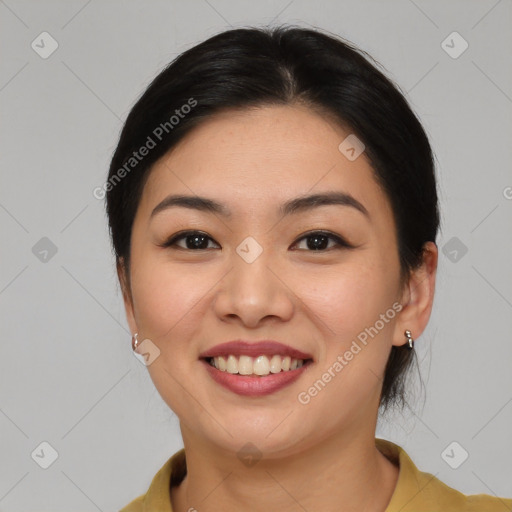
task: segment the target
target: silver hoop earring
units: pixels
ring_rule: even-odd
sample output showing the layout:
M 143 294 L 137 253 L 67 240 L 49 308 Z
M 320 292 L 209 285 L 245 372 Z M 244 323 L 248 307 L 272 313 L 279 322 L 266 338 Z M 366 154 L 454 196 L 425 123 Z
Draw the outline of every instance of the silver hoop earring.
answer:
M 407 341 L 407 345 L 410 350 L 412 350 L 414 347 L 414 341 L 412 337 L 411 332 L 410 330 L 405 330 L 405 332 L 404 333 Z
M 138 333 L 135 333 L 132 337 L 132 347 L 133 351 L 136 351 L 137 348 L 139 343 L 138 338 Z

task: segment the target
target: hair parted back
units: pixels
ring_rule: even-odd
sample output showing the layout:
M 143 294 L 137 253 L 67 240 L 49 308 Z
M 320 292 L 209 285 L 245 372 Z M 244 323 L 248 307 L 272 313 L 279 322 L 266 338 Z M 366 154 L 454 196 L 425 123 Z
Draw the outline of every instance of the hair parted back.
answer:
M 365 153 L 374 171 L 375 178 L 389 199 L 395 221 L 402 278 L 405 282 L 411 271 L 423 262 L 423 246 L 428 240 L 435 243 L 439 225 L 439 213 L 434 158 L 428 138 L 421 124 L 398 87 L 377 68 L 376 63 L 368 54 L 342 38 L 318 30 L 289 26 L 257 28 L 253 27 L 228 30 L 211 37 L 181 54 L 156 76 L 129 112 L 111 161 L 107 183 L 106 208 L 113 248 L 117 263 L 129 269 L 131 233 L 135 216 L 145 184 L 154 163 L 173 148 L 180 140 L 203 121 L 222 111 L 274 105 L 304 105 L 347 128 L 365 144 Z M 416 353 L 405 346 L 393 346 L 385 370 L 380 405 L 386 411 L 390 405 L 405 405 L 405 379 Z M 134 153 L 147 143 L 149 136 L 155 144 L 145 157 L 130 168 L 126 165 Z M 172 115 L 179 117 L 178 123 L 168 123 Z M 119 169 L 130 169 L 119 180 Z

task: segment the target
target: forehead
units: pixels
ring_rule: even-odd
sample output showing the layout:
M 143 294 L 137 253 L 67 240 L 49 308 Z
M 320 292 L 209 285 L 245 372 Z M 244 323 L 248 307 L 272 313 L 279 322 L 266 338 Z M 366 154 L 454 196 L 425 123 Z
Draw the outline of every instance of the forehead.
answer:
M 269 106 L 242 110 L 231 110 L 212 116 L 195 128 L 154 165 L 145 187 L 140 207 L 147 210 L 171 193 L 181 193 L 220 198 L 223 202 L 233 205 L 233 211 L 262 207 L 270 202 L 281 203 L 292 197 L 332 190 L 348 192 L 367 205 L 367 209 L 389 209 L 386 198 L 375 180 L 372 168 L 364 153 L 352 162 L 339 149 L 340 144 L 351 134 L 349 130 L 311 110 L 301 106 Z

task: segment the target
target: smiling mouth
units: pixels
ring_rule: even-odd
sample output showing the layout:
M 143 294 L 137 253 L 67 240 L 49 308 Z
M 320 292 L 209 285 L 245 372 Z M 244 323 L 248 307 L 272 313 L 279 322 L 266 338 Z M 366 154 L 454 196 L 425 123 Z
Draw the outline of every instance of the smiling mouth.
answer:
M 251 377 L 264 377 L 273 374 L 291 372 L 297 369 L 312 363 L 313 359 L 297 359 L 289 356 L 273 355 L 261 355 L 256 357 L 252 357 L 245 355 L 238 356 L 231 354 L 227 356 L 207 357 L 202 359 L 208 363 L 208 364 L 220 371 L 235 375 Z

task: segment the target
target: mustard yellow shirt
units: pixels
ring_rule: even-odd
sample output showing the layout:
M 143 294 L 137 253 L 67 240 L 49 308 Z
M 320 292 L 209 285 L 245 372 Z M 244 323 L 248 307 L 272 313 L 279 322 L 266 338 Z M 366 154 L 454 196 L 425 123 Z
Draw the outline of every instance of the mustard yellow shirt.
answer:
M 485 494 L 466 495 L 448 486 L 429 473 L 419 471 L 405 451 L 399 446 L 387 440 L 375 438 L 376 446 L 386 457 L 399 467 L 399 474 L 396 486 L 393 494 L 385 512 L 512 512 L 512 499 L 496 497 Z M 173 512 L 170 499 L 170 486 L 179 485 L 186 473 L 185 452 L 182 448 L 172 456 L 157 473 L 154 477 L 147 492 L 133 500 L 119 512 Z

